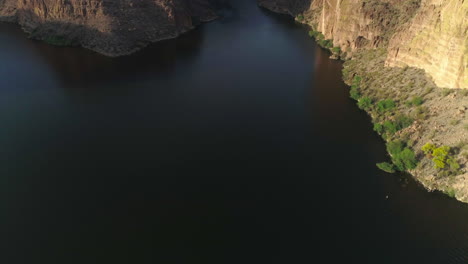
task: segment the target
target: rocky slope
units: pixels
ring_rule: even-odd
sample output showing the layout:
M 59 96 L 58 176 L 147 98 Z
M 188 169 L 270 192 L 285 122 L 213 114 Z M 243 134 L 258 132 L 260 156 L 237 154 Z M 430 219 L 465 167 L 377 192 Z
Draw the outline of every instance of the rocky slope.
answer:
M 464 202 L 468 202 L 468 90 L 447 88 L 468 88 L 468 1 L 464 0 L 291 0 L 258 0 L 259 5 L 276 12 L 291 14 L 296 17 L 296 21 L 310 25 L 311 29 L 310 34 L 317 39 L 318 44 L 328 48 L 334 53 L 347 60 L 344 66 L 344 80 L 354 87 L 353 98 L 357 100 L 360 108 L 368 112 L 375 124 L 374 128 L 388 142 L 402 142 L 415 153 L 418 163 L 417 167 L 408 169 L 411 174 L 429 190 L 440 190 Z M 436 169 L 430 155 L 426 155 L 420 150 L 426 143 L 451 147 L 450 155 L 461 166 L 448 166 Z M 395 105 L 391 110 L 384 112 L 380 111 L 377 104 L 385 100 L 391 100 Z M 397 125 L 399 120 L 409 121 L 404 125 Z M 413 104 L 415 98 L 420 101 L 417 105 Z M 360 81 L 356 85 L 355 80 L 357 76 Z
M 110 56 L 117 56 L 131 53 L 155 41 L 175 37 L 194 27 L 198 23 L 216 18 L 214 7 L 215 0 L 84 0 L 0 0 L 0 20 L 19 23 L 33 38 L 44 40 L 55 45 L 79 45 Z

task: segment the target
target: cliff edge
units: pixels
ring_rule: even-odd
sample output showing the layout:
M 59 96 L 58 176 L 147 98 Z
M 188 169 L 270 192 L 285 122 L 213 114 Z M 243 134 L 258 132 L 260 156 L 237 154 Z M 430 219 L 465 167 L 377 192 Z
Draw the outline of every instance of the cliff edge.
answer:
M 115 0 L 111 1 L 99 0 L 0 0 L 0 21 L 14 22 L 20 24 L 25 31 L 29 33 L 32 38 L 39 39 L 57 45 L 78 45 L 109 56 L 117 56 L 129 54 L 140 49 L 153 42 L 175 37 L 191 29 L 198 23 L 215 19 L 217 17 L 214 7 L 214 0 Z
M 322 33 L 326 39 L 331 39 L 334 46 L 339 47 L 350 58 L 354 52 L 365 49 L 387 48 L 388 52 L 386 66 L 397 67 L 411 66 L 423 69 L 430 75 L 439 87 L 456 88 L 468 88 L 468 2 L 464 0 L 323 0 L 259 0 L 259 5 L 276 12 L 286 13 L 296 16 L 300 16 L 300 22 L 308 24 L 315 30 Z

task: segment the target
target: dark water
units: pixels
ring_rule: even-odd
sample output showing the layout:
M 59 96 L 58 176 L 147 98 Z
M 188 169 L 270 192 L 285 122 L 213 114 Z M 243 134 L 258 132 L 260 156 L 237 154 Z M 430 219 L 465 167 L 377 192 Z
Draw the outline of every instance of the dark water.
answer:
M 386 159 L 384 144 L 372 130 L 368 117 L 354 106 L 340 77 L 341 62 L 333 61 L 308 38 L 305 30 L 288 18 L 271 14 L 256 7 L 254 0 L 233 1 L 233 9 L 225 11 L 224 18 L 201 27 L 177 39 L 156 44 L 132 56 L 113 60 L 79 48 L 58 48 L 27 39 L 17 26 L 0 24 L 0 168 L 1 242 L 0 263 L 74 263 L 408 263 L 468 263 L 468 206 L 436 193 L 428 193 L 406 176 L 387 175 L 375 168 L 375 163 Z

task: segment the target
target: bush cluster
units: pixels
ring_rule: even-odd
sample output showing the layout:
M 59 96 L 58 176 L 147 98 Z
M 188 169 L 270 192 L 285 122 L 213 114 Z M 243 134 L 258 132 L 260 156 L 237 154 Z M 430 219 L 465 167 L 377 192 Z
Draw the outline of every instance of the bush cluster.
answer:
M 390 154 L 392 158 L 392 161 L 398 171 L 404 171 L 408 170 L 413 169 L 417 166 L 417 162 L 415 153 L 409 148 L 406 145 L 403 141 L 398 140 L 396 141 L 391 141 L 387 143 L 387 150 Z
M 427 142 L 421 149 L 428 158 L 431 158 L 435 168 L 441 170 L 446 170 L 450 174 L 455 174 L 459 172 L 460 166 L 459 164 L 451 154 L 451 148 L 448 146 L 443 146 L 437 147 L 433 144 Z
M 367 110 L 371 108 L 372 107 L 372 103 L 373 103 L 371 98 L 369 97 L 363 97 L 358 100 L 358 106 L 360 109 Z
M 383 113 L 391 110 L 395 108 L 396 106 L 395 102 L 391 99 L 384 99 L 386 100 L 382 100 L 377 103 L 377 110 L 381 113 Z
M 387 172 L 392 173 L 396 171 L 405 171 L 410 170 L 416 168 L 418 163 L 414 151 L 412 150 L 402 141 L 396 140 L 398 141 L 391 141 L 387 143 L 387 152 L 391 154 L 392 164 L 385 162 L 377 164 L 377 167 Z
M 386 133 L 390 135 L 394 135 L 397 132 L 405 128 L 410 126 L 413 122 L 413 119 L 405 115 L 399 115 L 395 117 L 394 121 L 386 120 L 385 122 L 381 123 L 375 123 L 374 126 L 374 131 L 375 131 L 381 135 Z

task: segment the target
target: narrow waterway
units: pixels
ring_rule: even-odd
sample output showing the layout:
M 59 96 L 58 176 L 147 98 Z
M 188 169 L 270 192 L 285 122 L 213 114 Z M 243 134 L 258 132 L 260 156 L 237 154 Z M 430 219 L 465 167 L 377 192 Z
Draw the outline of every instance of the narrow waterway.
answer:
M 254 0 L 235 0 L 221 19 L 204 25 L 177 39 L 158 43 L 131 56 L 111 59 L 80 48 L 59 48 L 28 39 L 16 25 L 0 24 L 0 226 L 1 235 L 0 264 L 59 264 L 231 263 L 468 263 L 468 206 L 436 193 L 429 193 L 405 175 L 390 175 L 378 170 L 374 163 L 387 160 L 384 143 L 373 131 L 368 117 L 354 105 L 341 78 L 341 63 L 333 60 L 308 37 L 305 29 L 286 16 L 275 15 L 257 7 Z

